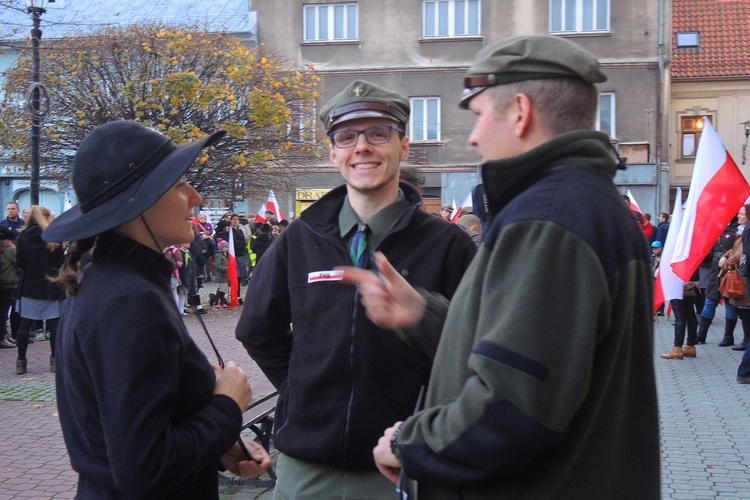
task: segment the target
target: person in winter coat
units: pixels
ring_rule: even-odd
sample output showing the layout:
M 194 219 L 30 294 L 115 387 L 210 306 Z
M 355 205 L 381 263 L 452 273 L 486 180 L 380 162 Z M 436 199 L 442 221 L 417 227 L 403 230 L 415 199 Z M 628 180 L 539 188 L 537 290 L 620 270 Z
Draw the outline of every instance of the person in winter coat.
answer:
M 215 280 L 218 284 L 217 293 L 209 295 L 210 305 L 218 309 L 224 309 L 228 307 L 227 295 L 229 291 L 227 274 L 228 266 L 228 256 L 229 246 L 227 242 L 223 240 L 219 240 L 218 245 L 218 249 L 213 257 L 215 269 Z
M 423 409 L 384 430 L 373 453 L 381 473 L 407 491 L 416 480 L 419 499 L 546 499 L 557 498 L 658 499 L 661 493 L 658 403 L 653 358 L 653 280 L 646 242 L 612 181 L 620 163 L 607 135 L 594 130 L 598 98 L 596 84 L 607 80 L 594 55 L 567 39 L 543 35 L 514 37 L 488 44 L 478 53 L 465 76 L 461 105 L 476 117 L 469 141 L 482 159 L 481 172 L 489 218 L 478 253 L 449 304 L 409 285 L 384 255 L 377 255 L 378 274 L 352 268 L 344 269 L 344 282 L 357 282 L 370 319 L 416 338 L 442 330 Z
M 42 234 L 46 241 L 76 241 L 58 277 L 67 294 L 59 330 L 56 383 L 59 418 L 71 465 L 79 475 L 76 499 L 121 499 L 125 498 L 219 500 L 217 470 L 219 466 L 241 475 L 257 476 L 268 468 L 270 460 L 262 446 L 242 438 L 251 455 L 245 456 L 238 442 L 243 413 L 253 395 L 245 372 L 232 362 L 213 367 L 188 333 L 170 292 L 171 262 L 161 253 L 164 248 L 192 241 L 191 210 L 203 200 L 186 179 L 186 172 L 201 150 L 224 136 L 222 131 L 178 147 L 168 137 L 133 121 L 113 121 L 95 128 L 81 143 L 73 161 L 73 184 L 80 204 L 59 215 Z M 80 258 L 93 248 L 91 263 L 81 270 Z
M 274 444 L 278 450 L 276 491 L 278 498 L 392 499 L 394 487 L 378 473 L 371 451 L 385 426 L 412 413 L 422 387 L 427 384 L 438 335 L 433 334 L 408 343 L 395 331 L 379 328 L 367 318 L 356 285 L 341 283 L 337 266 L 355 264 L 372 270 L 371 253 L 377 249 L 388 255 L 410 283 L 450 298 L 476 253 L 476 247 L 463 229 L 424 212 L 420 195 L 412 185 L 399 181 L 399 165 L 408 155 L 409 99 L 402 94 L 365 81 L 355 80 L 322 107 L 319 116 L 328 129 L 330 158 L 345 181 L 310 206 L 273 242 L 259 261 L 251 279 L 235 335 L 280 393 L 274 420 Z
M 50 371 L 55 371 L 56 365 L 55 357 L 57 328 L 61 310 L 61 302 L 64 298 L 63 290 L 58 284 L 50 282 L 50 278 L 56 276 L 64 259 L 64 253 L 61 245 L 57 243 L 47 243 L 42 240 L 42 232 L 52 219 L 51 211 L 46 206 L 31 206 L 24 230 L 19 233 L 17 240 L 16 259 L 21 275 L 17 291 L 16 309 L 21 319 L 16 336 L 18 355 L 16 366 L 16 374 L 21 375 L 27 372 L 27 360 L 26 355 L 29 342 L 30 328 L 35 320 L 46 320 L 50 334 Z
M 1 328 L 0 333 L 0 348 L 16 348 L 16 340 L 8 330 L 8 319 L 10 311 L 12 307 L 15 293 L 19 280 L 19 272 L 16 260 L 15 232 L 7 227 L 0 226 L 0 324 Z

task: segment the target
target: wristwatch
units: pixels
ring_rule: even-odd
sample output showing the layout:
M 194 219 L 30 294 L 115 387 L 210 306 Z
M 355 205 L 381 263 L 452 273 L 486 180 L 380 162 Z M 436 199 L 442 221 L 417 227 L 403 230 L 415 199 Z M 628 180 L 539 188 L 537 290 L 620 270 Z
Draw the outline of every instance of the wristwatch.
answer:
M 398 459 L 400 459 L 400 455 L 398 451 L 398 438 L 400 434 L 403 424 L 396 429 L 391 438 L 390 443 L 390 449 L 393 455 Z

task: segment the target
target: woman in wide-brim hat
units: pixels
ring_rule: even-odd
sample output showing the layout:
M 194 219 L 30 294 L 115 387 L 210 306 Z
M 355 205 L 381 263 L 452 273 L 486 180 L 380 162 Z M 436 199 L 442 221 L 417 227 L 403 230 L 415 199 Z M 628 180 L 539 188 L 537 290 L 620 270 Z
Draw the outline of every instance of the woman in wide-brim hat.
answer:
M 72 466 L 79 473 L 78 498 L 218 498 L 217 467 L 219 463 L 236 474 L 257 476 L 271 464 L 267 454 L 257 443 L 245 441 L 255 461 L 244 459 L 236 442 L 241 428 L 242 414 L 252 395 L 245 373 L 231 361 L 222 369 L 211 364 L 190 337 L 169 291 L 172 266 L 162 254 L 162 248 L 192 241 L 191 210 L 203 201 L 195 189 L 186 181 L 185 174 L 197 155 L 224 135 L 223 130 L 178 148 L 168 137 L 132 121 L 116 121 L 97 127 L 82 142 L 73 161 L 73 183 L 79 204 L 57 217 L 42 234 L 45 241 L 76 241 L 58 277 L 70 298 L 65 302 L 57 338 L 57 401 L 62 429 Z M 91 261 L 82 272 L 79 265 L 81 257 L 93 248 Z

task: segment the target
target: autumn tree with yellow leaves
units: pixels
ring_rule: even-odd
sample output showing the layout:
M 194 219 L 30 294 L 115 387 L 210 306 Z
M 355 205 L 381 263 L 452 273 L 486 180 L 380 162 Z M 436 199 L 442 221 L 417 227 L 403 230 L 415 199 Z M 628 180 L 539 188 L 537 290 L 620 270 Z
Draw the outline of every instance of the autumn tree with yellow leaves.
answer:
M 196 26 L 136 25 L 110 28 L 84 36 L 45 41 L 42 54 L 42 79 L 50 94 L 50 111 L 42 125 L 41 160 L 44 177 L 69 177 L 71 159 L 80 141 L 96 126 L 117 119 L 135 120 L 153 127 L 169 136 L 178 144 L 198 138 L 217 129 L 226 129 L 227 137 L 198 158 L 189 178 L 204 196 L 251 196 L 291 185 L 297 167 L 320 158 L 322 145 L 315 119 L 318 78 L 314 73 L 292 70 L 270 49 L 264 47 L 250 48 L 232 34 L 209 33 Z M 7 75 L 3 107 L 0 111 L 0 147 L 20 161 L 28 156 L 28 133 L 31 121 L 22 103 L 30 81 L 31 57 L 23 57 Z

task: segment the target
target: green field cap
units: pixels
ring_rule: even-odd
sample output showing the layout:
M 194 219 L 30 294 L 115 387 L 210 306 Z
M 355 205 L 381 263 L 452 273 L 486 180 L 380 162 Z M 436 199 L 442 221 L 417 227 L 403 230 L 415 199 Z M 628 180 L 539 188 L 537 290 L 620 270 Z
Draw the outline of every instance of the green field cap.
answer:
M 486 46 L 477 54 L 464 79 L 464 91 L 458 106 L 466 110 L 470 100 L 488 87 L 527 80 L 564 77 L 575 77 L 590 83 L 600 83 L 606 81 L 606 75 L 600 70 L 598 61 L 595 56 L 575 43 L 563 38 L 542 35 L 508 38 Z
M 332 98 L 320 111 L 319 117 L 329 131 L 337 124 L 347 121 L 360 118 L 378 117 L 387 118 L 401 124 L 405 129 L 409 121 L 410 108 L 409 99 L 403 95 L 380 86 L 363 80 L 356 80 L 350 84 L 341 92 Z

